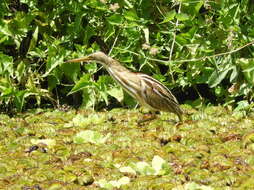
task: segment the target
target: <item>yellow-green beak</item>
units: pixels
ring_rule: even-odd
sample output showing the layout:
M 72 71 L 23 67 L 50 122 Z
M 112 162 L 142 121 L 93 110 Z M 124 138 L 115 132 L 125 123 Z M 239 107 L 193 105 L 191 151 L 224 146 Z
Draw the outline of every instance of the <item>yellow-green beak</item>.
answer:
M 91 58 L 89 56 L 85 56 L 87 57 L 78 58 L 65 61 L 66 63 L 75 62 L 84 62 L 91 61 Z

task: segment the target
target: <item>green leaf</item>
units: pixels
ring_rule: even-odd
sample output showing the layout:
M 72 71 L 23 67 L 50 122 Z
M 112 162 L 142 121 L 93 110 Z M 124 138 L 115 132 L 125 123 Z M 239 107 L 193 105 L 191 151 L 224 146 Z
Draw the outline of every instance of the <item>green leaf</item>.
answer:
M 43 77 L 47 77 L 50 73 L 51 75 L 51 73 L 55 68 L 63 63 L 64 57 L 62 56 L 57 56 L 53 57 L 50 57 L 48 60 L 47 64 L 47 68 L 46 72 L 41 76 Z
M 123 167 L 119 168 L 119 171 L 123 173 L 127 173 L 131 174 L 136 175 L 136 171 L 131 167 L 127 166 L 128 167 Z
M 97 72 L 97 64 L 95 63 L 88 63 L 90 64 L 85 64 L 84 66 L 87 71 L 89 72 L 87 73 L 93 74 Z
M 230 76 L 230 82 L 232 82 L 236 80 L 238 76 L 238 71 L 236 66 L 233 66 L 231 75 Z
M 73 94 L 74 93 L 78 91 L 84 89 L 82 88 L 86 88 L 92 86 L 93 84 L 90 80 L 90 74 L 85 74 L 75 85 L 67 95 Z
M 216 86 L 221 83 L 221 81 L 225 78 L 228 73 L 232 68 L 233 67 L 230 67 L 224 70 L 220 71 L 215 70 L 210 77 L 208 81 L 208 86 L 209 84 L 210 88 L 212 88 Z
M 18 81 L 20 82 L 22 77 L 24 76 L 26 67 L 25 63 L 22 61 L 18 64 L 17 69 L 15 73 L 16 76 Z
M 142 175 L 155 175 L 156 172 L 154 168 L 149 165 L 148 163 L 144 162 L 138 162 L 135 164 L 136 170 L 136 171 L 140 173 Z
M 84 2 L 84 3 L 93 8 L 96 9 L 104 11 L 107 10 L 106 4 L 101 1 L 97 0 L 88 0 Z
M 124 97 L 124 94 L 122 88 L 118 87 L 120 88 L 113 88 L 107 91 L 108 94 L 113 97 L 117 99 L 118 102 L 122 102 Z
M 37 43 L 39 30 L 39 27 L 37 26 L 32 36 L 32 38 L 30 42 L 28 52 L 29 52 L 35 48 Z
M 249 109 L 250 105 L 247 100 L 243 100 L 239 102 L 238 101 L 237 106 L 234 110 L 235 111 L 240 111 Z
M 104 91 L 100 90 L 99 93 L 103 99 L 107 106 L 109 104 L 108 99 L 108 94 Z
M 5 96 L 8 97 L 14 94 L 15 94 L 15 88 L 11 87 L 6 87 L 8 88 L 4 88 L 2 92 L 1 96 Z
M 254 60 L 253 58 L 251 59 L 241 58 L 236 61 L 240 66 L 242 70 L 242 72 L 246 81 L 253 86 L 254 86 Z
M 109 132 L 105 137 L 98 132 L 96 131 L 88 130 L 84 130 L 86 131 L 82 131 L 76 134 L 73 139 L 74 143 L 81 144 L 89 142 L 91 143 L 98 144 L 102 144 L 106 142 L 106 141 L 111 135 Z
M 177 15 L 176 13 L 176 18 L 180 21 L 184 21 L 189 20 L 189 16 L 187 14 L 183 13 L 178 13 Z
M 13 60 L 14 59 L 10 56 L 8 56 L 4 54 L 1 51 L 0 54 L 0 75 L 8 74 L 6 75 L 9 76 L 13 77 L 14 75 Z
M 171 10 L 173 11 L 168 12 L 165 17 L 163 21 L 160 23 L 159 24 L 167 23 L 168 22 L 174 19 L 175 18 L 176 12 L 175 10 Z
M 122 16 L 118 14 L 115 14 L 107 18 L 107 20 L 110 24 L 115 25 L 122 25 L 123 21 L 123 17 Z
M 199 2 L 195 5 L 195 9 L 196 13 L 199 13 L 201 7 L 202 7 L 204 3 L 205 2 L 201 1 Z
M 80 73 L 80 64 L 72 63 L 74 64 L 69 63 L 65 63 L 60 66 L 61 70 L 66 77 L 67 75 L 68 79 L 70 79 L 72 81 L 76 81 L 79 73 Z
M 98 116 L 98 114 L 91 114 L 87 117 L 82 116 L 84 115 L 79 114 L 77 115 L 76 115 L 70 123 L 71 124 L 75 126 L 79 126 L 82 127 L 86 126 L 90 124 L 98 124 L 103 123 L 105 118 L 103 117 Z
M 15 97 L 14 101 L 15 105 L 19 112 L 22 111 L 23 106 L 25 101 L 25 97 L 29 95 L 26 90 L 23 90 L 15 93 Z
M 118 189 L 123 185 L 125 185 L 129 183 L 130 183 L 130 181 L 129 177 L 125 177 L 125 176 L 119 179 L 120 180 L 116 180 L 106 181 L 105 179 L 101 179 L 101 180 L 95 182 L 95 184 L 96 184 L 100 187 L 106 189 L 114 189 L 114 187 Z
M 124 16 L 127 20 L 132 21 L 138 21 L 139 19 L 139 18 L 134 10 L 130 10 L 132 11 L 125 11 Z
M 171 190 L 183 190 L 181 189 L 188 190 L 214 190 L 214 188 L 209 186 L 204 185 L 200 185 L 194 182 L 189 182 L 187 183 L 183 184 L 185 185 L 179 185 Z
M 96 93 L 94 89 L 92 88 L 84 88 L 82 91 L 82 103 L 81 107 L 86 108 L 92 108 L 90 107 L 94 108 L 96 104 L 97 100 L 97 97 L 99 96 L 95 96 L 96 94 L 94 93 Z
M 155 155 L 152 161 L 152 166 L 155 171 L 155 175 L 158 175 L 161 171 L 163 169 L 163 165 L 167 164 L 166 163 L 166 161 L 160 157 L 156 155 L 156 157 Z

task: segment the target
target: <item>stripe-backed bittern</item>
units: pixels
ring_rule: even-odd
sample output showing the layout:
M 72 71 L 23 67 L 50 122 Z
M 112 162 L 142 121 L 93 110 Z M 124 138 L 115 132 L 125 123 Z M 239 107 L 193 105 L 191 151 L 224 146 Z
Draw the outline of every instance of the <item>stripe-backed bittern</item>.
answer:
M 85 57 L 69 60 L 66 62 L 85 62 L 94 61 L 99 63 L 103 65 L 109 73 L 123 88 L 123 89 L 139 102 L 143 106 L 148 107 L 152 111 L 162 111 L 175 113 L 178 117 L 181 122 L 182 120 L 182 116 L 183 112 L 181 109 L 177 100 L 170 90 L 161 83 L 155 79 L 145 74 L 132 72 L 120 64 L 119 62 L 108 56 L 102 52 L 95 52 Z

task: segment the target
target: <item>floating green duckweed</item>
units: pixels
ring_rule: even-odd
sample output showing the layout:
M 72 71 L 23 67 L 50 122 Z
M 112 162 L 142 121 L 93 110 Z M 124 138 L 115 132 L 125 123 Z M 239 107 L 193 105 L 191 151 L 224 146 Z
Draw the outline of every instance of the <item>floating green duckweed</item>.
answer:
M 57 110 L 53 111 L 41 111 L 27 113 L 14 117 L 0 114 L 0 189 L 48 189 L 52 190 L 59 189 L 143 189 L 155 189 L 194 190 L 198 189 L 207 190 L 232 189 L 254 189 L 254 116 L 247 116 L 239 111 L 234 113 L 221 107 L 208 107 L 201 111 L 195 111 L 190 108 L 186 109 L 190 114 L 186 116 L 183 124 L 177 126 L 175 122 L 176 117 L 172 114 L 163 113 L 154 120 L 140 124 L 136 122 L 144 115 L 137 110 L 114 109 L 108 112 L 96 112 L 85 110 L 62 112 Z

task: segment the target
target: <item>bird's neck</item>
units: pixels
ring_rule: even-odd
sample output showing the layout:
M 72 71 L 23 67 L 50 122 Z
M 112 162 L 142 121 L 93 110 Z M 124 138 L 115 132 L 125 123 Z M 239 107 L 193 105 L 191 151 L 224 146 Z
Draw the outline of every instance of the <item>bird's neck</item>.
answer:
M 131 71 L 126 68 L 119 63 L 120 62 L 114 61 L 109 64 L 105 66 L 108 71 L 110 70 L 115 74 L 120 73 L 118 74 L 125 73 L 130 73 Z
M 106 68 L 109 73 L 115 81 L 119 83 L 133 98 L 138 98 L 136 95 L 136 89 L 140 88 L 140 81 L 138 77 L 136 77 L 136 73 L 130 71 L 119 63 L 117 62 L 112 62 L 112 64 L 106 66 Z

